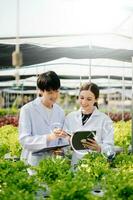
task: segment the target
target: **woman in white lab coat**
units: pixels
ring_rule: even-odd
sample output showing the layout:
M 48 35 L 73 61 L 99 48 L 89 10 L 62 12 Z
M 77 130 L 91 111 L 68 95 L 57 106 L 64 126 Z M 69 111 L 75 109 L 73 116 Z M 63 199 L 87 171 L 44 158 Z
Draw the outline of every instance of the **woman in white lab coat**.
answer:
M 23 149 L 22 151 L 21 158 L 23 160 L 28 164 L 34 166 L 38 164 L 40 160 L 51 154 L 51 151 L 39 154 L 34 154 L 32 153 L 43 148 L 45 148 L 53 146 L 57 146 L 59 141 L 61 137 L 62 139 L 62 143 L 68 141 L 64 139 L 67 137 L 65 133 L 62 129 L 64 122 L 64 112 L 60 107 L 60 106 L 55 103 L 59 95 L 60 81 L 56 73 L 52 71 L 48 71 L 48 72 L 42 74 L 38 77 L 37 81 L 37 85 L 40 90 L 41 94 L 41 97 L 38 97 L 34 100 L 28 103 L 21 108 L 19 122 L 19 139 Z
M 64 129 L 65 131 L 70 133 L 71 134 L 72 134 L 77 131 L 95 131 L 96 133 L 95 140 L 90 139 L 87 143 L 87 147 L 90 151 L 103 152 L 109 147 L 113 147 L 114 143 L 114 133 L 112 120 L 105 114 L 99 111 L 98 108 L 98 103 L 97 103 L 99 96 L 99 89 L 97 85 L 93 83 L 86 83 L 80 87 L 79 98 L 80 109 L 77 111 L 72 112 L 67 115 L 65 120 Z M 77 151 L 73 153 L 72 162 L 72 164 L 76 164 L 79 159 L 82 158 L 83 154 L 79 154 Z

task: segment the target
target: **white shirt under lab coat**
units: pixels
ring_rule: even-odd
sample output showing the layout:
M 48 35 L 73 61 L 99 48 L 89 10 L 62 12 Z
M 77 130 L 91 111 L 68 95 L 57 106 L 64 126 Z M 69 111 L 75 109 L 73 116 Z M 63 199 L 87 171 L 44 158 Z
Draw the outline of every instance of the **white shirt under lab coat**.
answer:
M 43 153 L 43 155 L 37 154 L 39 155 L 33 155 L 32 152 L 51 146 L 56 146 L 58 143 L 58 139 L 49 143 L 48 145 L 47 140 L 47 135 L 51 133 L 53 124 L 60 124 L 60 128 L 63 127 L 64 121 L 64 112 L 60 107 L 59 105 L 55 104 L 54 104 L 52 109 L 50 118 L 49 119 L 48 114 L 44 108 L 43 104 L 41 102 L 41 98 L 39 97 L 33 101 L 28 103 L 21 108 L 19 122 L 19 139 L 21 144 L 23 148 L 21 156 L 21 159 L 25 161 L 27 163 L 34 166 L 38 164 L 41 159 L 50 154 L 51 153 Z
M 109 146 L 113 146 L 114 144 L 114 134 L 113 123 L 111 119 L 105 114 L 101 112 L 95 107 L 95 108 L 92 114 L 85 124 L 83 126 L 82 123 L 82 116 L 80 108 L 78 111 L 76 111 L 72 112 L 67 115 L 65 120 L 64 127 L 63 129 L 67 132 L 71 133 L 72 134 L 77 131 L 85 130 L 92 131 L 96 131 L 96 134 L 95 139 L 100 146 L 101 146 L 101 150 L 102 152 Z M 78 160 L 82 158 L 83 156 L 83 154 L 75 152 L 74 151 L 72 158 L 72 164 L 76 164 Z

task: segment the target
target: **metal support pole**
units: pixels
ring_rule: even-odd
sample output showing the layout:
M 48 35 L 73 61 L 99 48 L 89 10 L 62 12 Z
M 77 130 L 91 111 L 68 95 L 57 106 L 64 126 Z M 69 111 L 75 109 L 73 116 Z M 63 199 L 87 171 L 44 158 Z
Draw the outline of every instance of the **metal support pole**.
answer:
M 123 69 L 122 82 L 122 94 L 121 92 L 122 98 L 122 121 L 124 121 L 124 111 L 125 97 L 125 86 L 124 73 L 124 67 Z M 124 132 L 124 128 L 123 126 L 123 130 Z
M 89 59 L 89 82 L 91 82 L 91 59 Z
M 110 104 L 109 106 L 110 102 L 110 75 L 108 75 L 108 87 L 107 100 L 108 102 L 107 107 L 107 111 L 109 117 L 110 109 Z
M 88 79 L 89 77 L 89 82 L 91 82 L 91 73 L 92 61 L 90 57 L 89 62 L 89 75 Z M 92 50 L 92 45 L 90 40 L 90 42 L 89 49 Z
M 133 154 L 133 56 L 132 59 L 132 101 L 131 101 L 132 103 L 131 107 L 132 119 L 132 124 L 131 127 L 132 125 L 131 132 L 131 151 Z

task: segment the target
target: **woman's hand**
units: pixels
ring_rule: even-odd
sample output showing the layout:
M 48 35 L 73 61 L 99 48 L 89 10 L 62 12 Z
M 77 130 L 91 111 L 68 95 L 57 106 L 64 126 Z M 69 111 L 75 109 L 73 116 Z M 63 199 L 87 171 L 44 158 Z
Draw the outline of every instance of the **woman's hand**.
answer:
M 86 139 L 88 140 L 84 143 L 83 141 L 82 143 L 85 148 L 88 148 L 94 151 L 101 152 L 101 147 L 97 144 L 96 140 L 92 139 Z

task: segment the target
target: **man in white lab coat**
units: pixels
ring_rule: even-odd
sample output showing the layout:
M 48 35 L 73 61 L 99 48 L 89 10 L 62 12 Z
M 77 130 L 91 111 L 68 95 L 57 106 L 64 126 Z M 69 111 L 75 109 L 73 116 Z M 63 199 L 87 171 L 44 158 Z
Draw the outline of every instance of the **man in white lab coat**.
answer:
M 21 108 L 19 122 L 19 139 L 23 149 L 22 150 L 21 159 L 25 161 L 28 165 L 29 164 L 33 166 L 36 166 L 39 162 L 41 160 L 47 156 L 51 155 L 52 153 L 53 152 L 49 151 L 37 154 L 32 153 L 41 149 L 53 146 L 57 146 L 60 140 L 61 141 L 63 145 L 64 143 L 68 143 L 67 137 L 65 133 L 62 129 L 64 121 L 64 112 L 61 108 L 60 106 L 55 103 L 58 97 L 59 93 L 60 85 L 60 81 L 56 73 L 52 71 L 48 71 L 40 75 L 37 80 L 37 85 L 40 91 L 42 97 L 38 97 L 34 100 L 28 103 Z
M 95 139 L 89 139 L 87 142 L 88 149 L 87 152 L 92 151 L 108 153 L 107 151 L 113 148 L 114 142 L 114 133 L 112 120 L 105 114 L 99 111 L 98 108 L 98 103 L 97 103 L 99 95 L 99 89 L 97 85 L 93 83 L 86 83 L 81 86 L 79 94 L 79 99 L 80 109 L 77 111 L 72 112 L 66 116 L 65 122 L 64 125 L 64 130 L 72 135 L 74 132 L 79 131 L 94 131 L 96 134 L 94 138 Z M 81 159 L 86 151 L 74 151 L 72 158 L 72 164 L 77 164 L 78 160 Z

